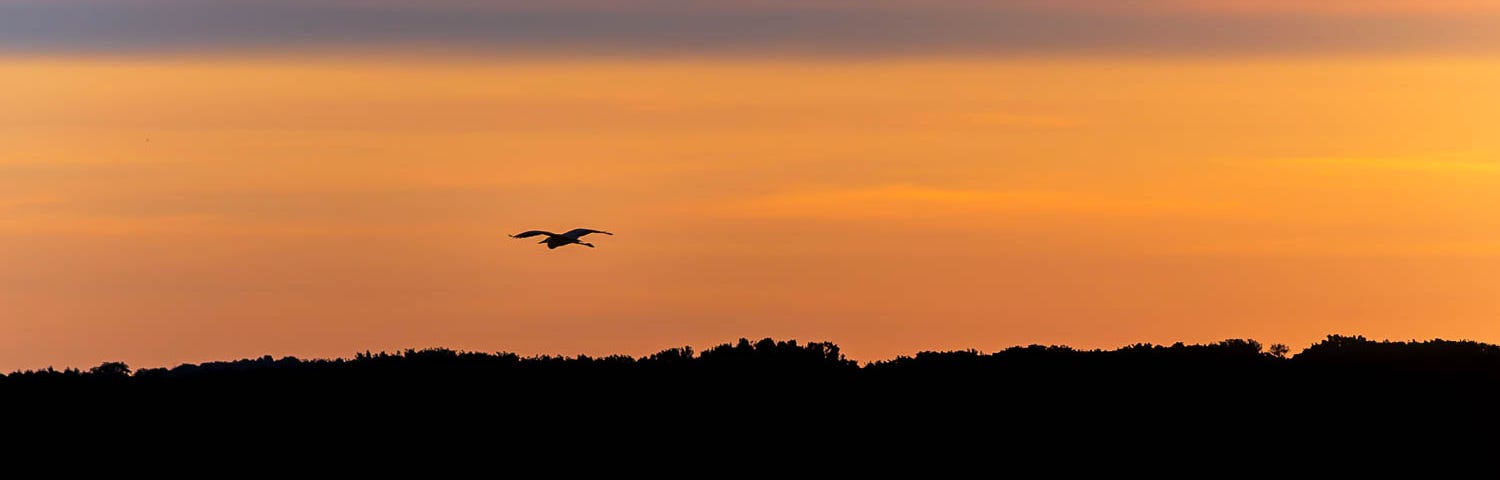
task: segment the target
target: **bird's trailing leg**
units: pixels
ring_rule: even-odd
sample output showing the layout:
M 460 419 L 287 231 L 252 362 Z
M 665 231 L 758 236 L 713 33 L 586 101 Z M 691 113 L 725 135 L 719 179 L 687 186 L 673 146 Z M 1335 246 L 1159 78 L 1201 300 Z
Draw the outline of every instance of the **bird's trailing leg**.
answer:
M 594 245 L 590 243 L 583 242 L 579 242 L 579 244 L 592 248 L 594 248 Z

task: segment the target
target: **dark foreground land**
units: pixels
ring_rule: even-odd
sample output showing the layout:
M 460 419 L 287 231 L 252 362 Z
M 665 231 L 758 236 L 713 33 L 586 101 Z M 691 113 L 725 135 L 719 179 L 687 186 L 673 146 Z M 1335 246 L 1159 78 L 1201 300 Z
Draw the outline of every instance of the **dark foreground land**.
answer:
M 764 445 L 870 445 L 973 437 L 1018 442 L 1028 448 L 1094 442 L 1095 448 L 1153 448 L 1149 442 L 1203 448 L 1233 444 L 1278 444 L 1292 438 L 1311 445 L 1332 438 L 1380 443 L 1399 430 L 1401 442 L 1466 430 L 1494 442 L 1492 421 L 1500 410 L 1500 346 L 1464 341 L 1378 342 L 1359 337 L 1332 336 L 1294 355 L 1247 340 L 1230 340 L 1210 345 L 1132 346 L 1110 351 L 1082 351 L 1064 347 L 1026 346 L 986 355 L 975 351 L 931 352 L 863 365 L 845 359 L 835 344 L 740 340 L 695 354 L 690 348 L 669 349 L 646 357 L 526 357 L 436 349 L 359 355 L 352 359 L 312 360 L 263 358 L 133 371 L 123 364 L 107 363 L 86 371 L 24 371 L 0 377 L 0 396 L 12 424 L 65 422 L 74 428 L 258 437 L 379 438 L 433 439 L 476 436 L 527 440 L 532 446 L 553 444 L 637 446 L 664 441 L 706 449 L 725 442 Z

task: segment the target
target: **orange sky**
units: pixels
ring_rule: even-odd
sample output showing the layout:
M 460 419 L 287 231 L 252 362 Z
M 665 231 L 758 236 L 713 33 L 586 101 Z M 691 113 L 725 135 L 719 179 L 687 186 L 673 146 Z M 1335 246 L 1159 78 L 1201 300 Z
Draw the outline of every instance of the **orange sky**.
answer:
M 1500 59 L 1473 55 L 1135 55 L 791 57 L 699 55 L 662 57 L 165 54 L 92 55 L 43 52 L 0 58 L 0 371 L 122 360 L 139 367 L 264 355 L 347 356 L 357 351 L 431 346 L 525 353 L 643 354 L 678 345 L 707 346 L 744 336 L 834 341 L 855 359 L 872 360 L 929 349 L 994 349 L 1032 343 L 1098 347 L 1246 337 L 1300 348 L 1332 332 L 1401 339 L 1438 337 L 1500 342 L 1500 135 Z M 533 228 L 564 230 L 574 226 L 612 230 L 592 248 L 552 250 L 503 235 Z

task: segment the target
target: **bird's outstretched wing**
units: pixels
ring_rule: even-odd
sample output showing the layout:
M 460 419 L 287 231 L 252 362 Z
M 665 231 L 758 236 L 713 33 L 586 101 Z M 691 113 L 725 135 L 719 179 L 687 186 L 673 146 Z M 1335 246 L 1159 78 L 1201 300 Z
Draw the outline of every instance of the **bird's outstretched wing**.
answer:
M 581 228 L 568 231 L 562 235 L 564 236 L 576 239 L 592 233 L 599 233 L 609 235 L 614 235 L 611 233 L 606 231 Z
M 532 230 L 513 235 L 510 235 L 510 237 L 515 238 L 526 238 L 541 235 L 545 235 L 550 237 L 557 235 L 550 232 L 538 230 Z

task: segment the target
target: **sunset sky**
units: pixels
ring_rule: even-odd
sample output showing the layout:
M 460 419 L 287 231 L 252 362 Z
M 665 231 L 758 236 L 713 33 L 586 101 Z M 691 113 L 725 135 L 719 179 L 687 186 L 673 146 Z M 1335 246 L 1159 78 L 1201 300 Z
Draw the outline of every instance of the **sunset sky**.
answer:
M 1328 334 L 1500 341 L 1500 0 L 875 0 L 436 0 L 0 0 L 0 370 L 90 366 L 115 359 L 143 368 L 257 356 L 346 357 L 357 352 L 431 346 L 528 354 L 645 354 L 676 346 L 705 347 L 743 337 L 837 342 L 852 359 L 869 361 L 927 350 L 1062 344 L 1085 348 L 1246 338 L 1302 348 Z M 588 247 L 546 248 L 508 233 L 577 227 L 614 231 Z

